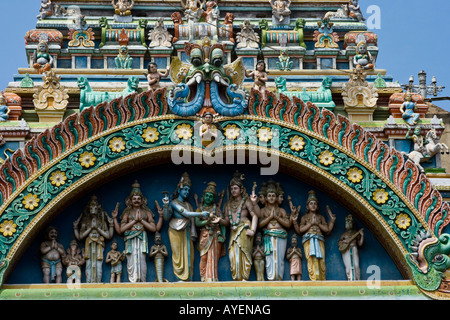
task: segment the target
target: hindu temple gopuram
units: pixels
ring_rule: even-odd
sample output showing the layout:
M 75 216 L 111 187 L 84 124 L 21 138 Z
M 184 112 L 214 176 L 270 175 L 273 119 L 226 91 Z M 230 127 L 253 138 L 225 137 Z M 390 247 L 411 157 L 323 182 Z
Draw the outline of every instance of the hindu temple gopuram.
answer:
M 371 31 L 357 0 L 94 0 L 36 0 L 36 20 L 24 36 L 24 56 L 17 58 L 21 66 L 0 95 L 0 299 L 219 299 L 412 299 L 437 300 L 450 298 L 450 203 L 450 180 L 444 160 L 450 149 L 441 140 L 447 123 L 429 110 L 435 107 L 414 84 L 404 85 L 376 63 L 379 51 L 377 34 Z

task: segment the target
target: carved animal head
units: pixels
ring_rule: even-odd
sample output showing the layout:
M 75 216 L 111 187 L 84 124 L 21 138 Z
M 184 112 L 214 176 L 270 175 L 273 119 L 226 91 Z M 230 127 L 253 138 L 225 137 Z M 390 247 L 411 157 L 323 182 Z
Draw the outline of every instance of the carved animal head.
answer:
M 130 91 L 137 91 L 139 86 L 139 79 L 136 77 L 133 76 L 128 79 L 127 86 Z
M 282 77 L 276 77 L 275 80 L 275 84 L 278 91 L 286 91 L 286 78 Z
M 331 89 L 332 83 L 332 79 L 328 77 L 325 77 L 322 82 L 322 87 L 325 89 Z
M 86 91 L 90 91 L 92 90 L 88 81 L 86 77 L 81 77 L 77 79 L 77 84 L 81 91 L 82 90 Z
M 183 24 L 183 22 L 182 17 L 180 12 L 176 12 L 172 13 L 171 17 L 174 24 Z

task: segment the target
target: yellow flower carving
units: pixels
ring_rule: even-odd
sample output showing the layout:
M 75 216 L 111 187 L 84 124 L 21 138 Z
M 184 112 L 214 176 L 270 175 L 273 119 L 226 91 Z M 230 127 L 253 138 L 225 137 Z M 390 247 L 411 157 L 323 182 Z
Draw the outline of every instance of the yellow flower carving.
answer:
M 240 132 L 238 127 L 234 124 L 233 124 L 225 127 L 225 137 L 226 135 L 227 139 L 234 140 L 240 135 Z
M 290 139 L 289 145 L 290 145 L 292 150 L 297 151 L 302 150 L 305 144 L 305 143 L 302 137 L 296 136 L 292 137 Z
M 28 195 L 24 197 L 24 199 L 22 203 L 24 204 L 26 209 L 32 210 L 36 207 L 38 206 L 40 199 L 38 199 L 37 195 L 32 194 L 28 194 Z
M 388 193 L 383 189 L 377 189 L 373 194 L 373 200 L 374 200 L 379 204 L 384 204 L 388 199 Z
M 192 137 L 192 129 L 190 125 L 186 124 L 182 124 L 177 126 L 177 130 L 174 132 L 177 134 L 178 138 L 187 140 Z
M 347 174 L 350 181 L 354 183 L 359 183 L 363 177 L 362 175 L 362 171 L 356 168 L 353 168 L 349 170 Z
M 146 129 L 145 129 L 142 136 L 145 140 L 147 142 L 153 142 L 159 139 L 159 133 L 156 128 L 148 128 Z
M 50 180 L 52 184 L 57 186 L 58 187 L 64 184 L 67 179 L 67 178 L 64 172 L 58 171 L 54 172 L 53 172 L 50 177 Z
M 110 149 L 114 152 L 120 153 L 121 151 L 125 149 L 125 143 L 121 137 L 115 137 L 110 141 L 109 145 Z
M 327 166 L 333 163 L 335 158 L 333 153 L 327 150 L 324 150 L 319 156 L 320 163 L 321 163 L 326 166 Z
M 404 214 L 399 214 L 396 219 L 395 222 L 397 226 L 401 229 L 406 229 L 410 226 L 411 220 L 408 215 Z
M 270 129 L 271 128 L 267 128 L 263 127 L 264 128 L 259 129 L 257 135 L 260 141 L 266 142 L 272 139 L 272 133 Z
M 87 151 L 82 154 L 81 155 L 79 159 L 80 164 L 85 167 L 88 168 L 94 165 L 95 161 L 96 161 L 96 157 L 94 157 L 93 153 Z
M 0 226 L 0 233 L 2 233 L 4 237 L 11 236 L 16 232 L 16 229 L 17 225 L 11 221 L 4 221 Z

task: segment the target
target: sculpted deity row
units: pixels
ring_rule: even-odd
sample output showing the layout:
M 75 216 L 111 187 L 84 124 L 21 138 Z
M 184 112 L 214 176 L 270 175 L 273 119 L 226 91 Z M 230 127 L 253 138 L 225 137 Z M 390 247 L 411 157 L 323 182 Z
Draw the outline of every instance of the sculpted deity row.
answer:
M 279 183 L 272 180 L 262 184 L 257 196 L 255 182 L 249 195 L 244 185 L 244 175 L 236 172 L 228 185 L 228 200 L 223 204 L 225 191 L 217 193 L 215 182 L 209 182 L 200 199 L 195 195 L 196 211 L 188 200 L 192 185 L 188 173 L 183 174 L 171 198 L 165 193 L 161 206 L 155 201 L 159 218 L 156 222 L 137 181 L 132 186 L 132 190 L 125 202 L 126 208 L 119 217 L 119 203 L 110 216 L 101 208 L 96 197 L 92 196 L 84 211 L 73 224 L 74 238 L 67 250 L 57 241 L 58 233 L 55 228 L 48 228 L 47 238 L 41 245 L 43 283 L 62 282 L 63 267 L 66 267 L 67 283 L 81 283 L 81 269 L 84 265 L 86 283 L 101 283 L 103 263 L 111 264 L 110 282 L 121 282 L 122 265 L 126 258 L 126 271 L 129 282 L 147 282 L 147 255 L 154 260 L 157 282 L 164 282 L 164 266 L 170 252 L 162 242 L 161 230 L 164 223 L 168 223 L 168 235 L 170 242 L 173 272 L 178 281 L 192 281 L 194 274 L 195 241 L 199 251 L 200 261 L 199 265 L 201 282 L 219 282 L 219 259 L 228 254 L 232 279 L 237 281 L 248 280 L 253 266 L 257 281 L 272 280 L 283 280 L 285 261 L 289 262 L 290 280 L 301 280 L 303 255 L 295 233 L 290 240 L 291 246 L 287 248 L 289 228 L 293 227 L 296 233 L 302 236 L 302 243 L 310 281 L 325 280 L 325 238 L 333 229 L 336 218 L 327 205 L 328 220 L 319 213 L 318 200 L 314 191 L 309 191 L 305 213 L 299 220 L 300 206 L 296 207 L 288 196 L 290 215 L 280 206 L 284 199 L 284 193 Z M 350 214 L 346 219 L 346 231 L 341 237 L 338 243 L 346 270 L 348 280 L 359 280 L 358 246 L 363 244 L 364 235 L 362 230 L 356 231 L 353 227 L 353 219 Z M 125 248 L 122 252 L 118 251 L 118 244 L 114 239 L 111 243 L 111 250 L 104 256 L 106 240 L 112 239 L 114 232 L 123 237 Z M 147 232 L 155 233 L 154 245 L 150 247 Z M 80 249 L 78 242 L 84 242 L 84 248 Z

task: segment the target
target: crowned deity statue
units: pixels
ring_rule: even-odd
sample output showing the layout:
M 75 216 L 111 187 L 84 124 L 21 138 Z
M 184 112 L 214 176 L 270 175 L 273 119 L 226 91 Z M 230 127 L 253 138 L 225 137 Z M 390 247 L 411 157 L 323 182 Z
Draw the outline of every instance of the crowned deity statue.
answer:
M 230 228 L 230 237 L 228 251 L 232 278 L 237 281 L 248 280 L 250 275 L 252 264 L 252 257 L 253 239 L 256 233 L 260 211 L 257 201 L 258 197 L 255 193 L 255 184 L 250 196 L 246 193 L 246 189 L 243 183 L 244 176 L 237 171 L 228 185 L 229 199 L 225 204 L 223 209 L 225 217 L 228 217 Z
M 125 246 L 127 261 L 127 266 L 128 278 L 130 282 L 146 282 L 147 269 L 146 256 L 149 252 L 147 230 L 151 232 L 159 232 L 163 225 L 162 210 L 158 210 L 159 219 L 156 224 L 153 212 L 147 207 L 147 200 L 142 193 L 139 182 L 135 181 L 132 185 L 132 189 L 125 201 L 126 207 L 121 216 L 120 226 L 117 220 L 118 210 L 118 205 L 112 214 L 115 224 L 116 232 L 124 235 Z
M 46 40 L 41 40 L 38 45 L 37 49 L 34 53 L 32 58 L 33 64 L 33 68 L 37 70 L 39 74 L 42 74 L 50 70 L 53 66 L 53 62 L 54 60 L 52 56 L 49 52 L 49 48 Z
M 195 212 L 188 199 L 192 184 L 188 173 L 184 173 L 181 178 L 173 194 L 171 202 L 167 196 L 163 198 L 163 205 L 164 219 L 169 222 L 169 227 L 168 231 L 172 252 L 172 257 L 173 271 L 176 277 L 181 281 L 191 281 L 193 277 L 194 253 L 194 242 L 197 238 L 197 232 L 195 226 L 195 216 L 207 217 L 211 214 L 207 211 Z
M 269 0 L 270 4 L 271 4 L 273 17 L 275 18 L 278 23 L 283 24 L 288 17 L 290 16 L 291 12 L 290 8 L 291 2 L 290 0 Z
M 285 260 L 285 256 L 287 244 L 287 238 L 288 234 L 287 230 L 291 227 L 292 222 L 284 209 L 280 207 L 280 195 L 282 192 L 279 185 L 272 181 L 268 183 L 264 193 L 264 206 L 261 210 L 261 217 L 259 221 L 259 228 L 263 229 L 264 241 L 264 247 L 265 263 L 267 279 L 276 281 L 283 280 Z
M 223 200 L 224 191 L 218 195 L 216 191 L 216 182 L 209 182 L 203 193 L 201 200 L 197 209 L 198 212 L 206 211 L 210 213 L 208 217 L 196 217 L 195 220 L 196 226 L 200 228 L 198 247 L 200 254 L 200 273 L 201 281 L 206 282 L 212 282 L 219 281 L 218 272 L 218 267 L 219 259 L 226 254 L 224 242 L 225 243 L 226 227 L 229 220 L 225 219 L 220 208 Z M 216 202 L 218 196 L 218 202 Z
M 349 281 L 356 281 L 360 280 L 360 271 L 359 258 L 358 247 L 362 247 L 364 240 L 364 233 L 363 229 L 358 230 L 360 231 L 355 230 L 353 216 L 349 214 L 346 218 L 345 223 L 346 230 L 341 236 L 338 242 L 338 248 L 342 255 L 343 262 L 345 266 L 346 275 Z
M 308 194 L 308 196 L 305 215 L 301 218 L 299 225 L 298 222 L 299 210 L 298 210 L 290 216 L 293 221 L 295 230 L 298 234 L 303 235 L 302 240 L 304 252 L 307 263 L 308 271 L 310 280 L 314 281 L 321 280 L 326 280 L 325 249 L 325 235 L 328 235 L 333 229 L 336 218 L 327 205 L 326 209 L 330 217 L 330 222 L 327 223 L 325 217 L 320 214 L 318 202 L 315 192 L 312 189 Z
M 100 283 L 102 280 L 102 274 L 103 256 L 106 239 L 111 239 L 113 235 L 114 229 L 113 219 L 109 217 L 107 213 L 102 208 L 95 195 L 93 195 L 80 216 L 73 224 L 74 233 L 76 240 L 85 242 L 84 253 L 86 264 L 85 270 L 87 283 Z
M 400 107 L 400 112 L 402 113 L 402 117 L 408 125 L 413 126 L 417 124 L 419 120 L 420 116 L 420 114 L 419 113 L 415 113 L 415 110 L 417 103 L 412 101 L 412 94 L 408 91 L 405 96 L 405 97 L 404 101 Z

